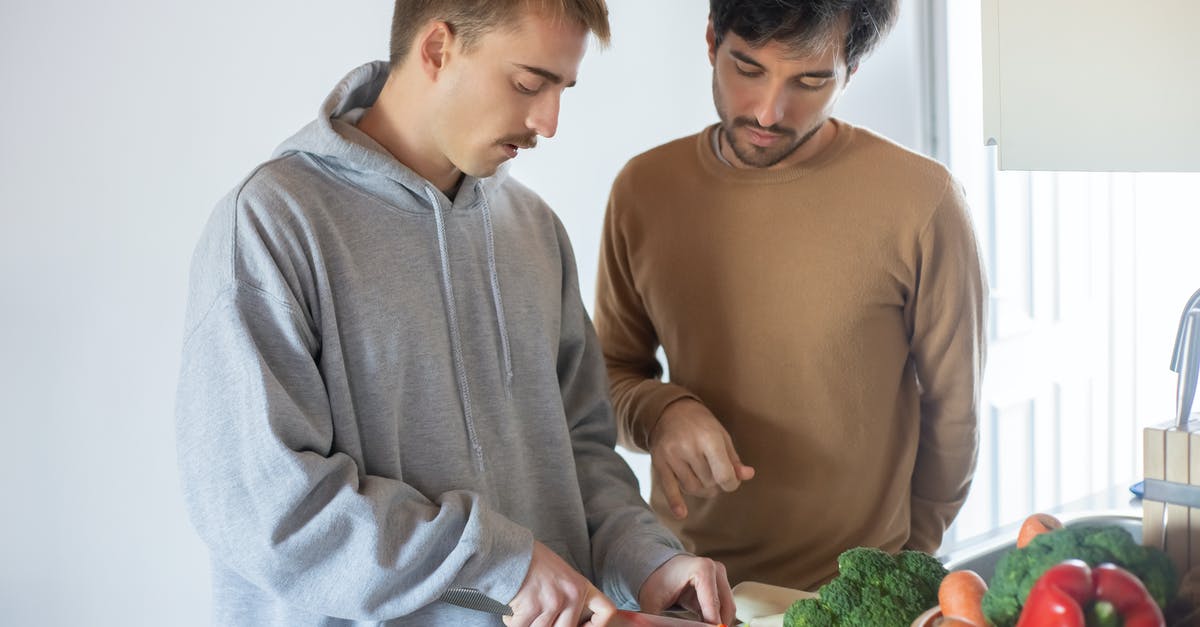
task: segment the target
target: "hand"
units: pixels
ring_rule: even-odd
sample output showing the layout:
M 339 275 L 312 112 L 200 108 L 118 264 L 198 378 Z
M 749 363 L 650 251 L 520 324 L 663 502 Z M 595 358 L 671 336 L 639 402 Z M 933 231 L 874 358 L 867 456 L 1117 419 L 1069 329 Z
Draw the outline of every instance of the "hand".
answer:
M 577 627 L 590 615 L 590 625 L 605 625 L 617 611 L 614 604 L 578 572 L 542 543 L 535 541 L 531 563 L 525 579 L 510 605 L 513 610 L 513 616 L 505 617 L 503 623 L 509 627 L 528 627 L 533 624 L 539 627 Z
M 754 477 L 754 468 L 742 464 L 727 431 L 704 405 L 692 399 L 686 398 L 668 404 L 651 434 L 649 442 L 652 465 L 674 516 L 679 519 L 687 518 L 687 510 L 682 494 L 707 498 L 714 496 L 721 490 L 732 493 L 741 483 Z
M 652 573 L 643 584 L 639 594 L 639 604 L 642 611 L 658 614 L 673 605 L 678 604 L 701 616 L 706 623 L 734 624 L 736 609 L 724 565 L 711 559 L 682 555 L 670 559 Z

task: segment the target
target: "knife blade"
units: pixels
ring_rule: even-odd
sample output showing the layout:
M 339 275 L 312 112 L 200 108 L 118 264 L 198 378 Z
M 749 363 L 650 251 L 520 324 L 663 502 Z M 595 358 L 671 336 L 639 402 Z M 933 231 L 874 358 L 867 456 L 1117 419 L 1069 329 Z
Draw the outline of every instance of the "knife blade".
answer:
M 709 623 L 686 619 L 625 610 L 618 610 L 611 620 L 607 623 L 608 627 L 724 627 L 724 625 L 715 626 Z
M 492 598 L 477 590 L 469 588 L 452 588 L 443 593 L 439 600 L 462 608 L 503 616 L 509 616 L 513 614 L 511 607 Z M 608 623 L 608 627 L 714 627 L 712 624 L 686 619 L 663 616 L 627 610 L 618 610 Z

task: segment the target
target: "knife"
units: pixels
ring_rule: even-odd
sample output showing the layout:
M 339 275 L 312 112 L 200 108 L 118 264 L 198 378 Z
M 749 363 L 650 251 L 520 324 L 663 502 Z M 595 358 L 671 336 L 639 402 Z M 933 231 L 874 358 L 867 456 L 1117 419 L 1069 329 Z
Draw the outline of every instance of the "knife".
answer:
M 443 593 L 439 600 L 456 606 L 500 616 L 513 616 L 511 607 L 494 599 L 479 591 L 471 588 L 452 588 Z M 618 610 L 608 623 L 608 627 L 715 627 L 711 624 L 697 621 L 625 610 Z

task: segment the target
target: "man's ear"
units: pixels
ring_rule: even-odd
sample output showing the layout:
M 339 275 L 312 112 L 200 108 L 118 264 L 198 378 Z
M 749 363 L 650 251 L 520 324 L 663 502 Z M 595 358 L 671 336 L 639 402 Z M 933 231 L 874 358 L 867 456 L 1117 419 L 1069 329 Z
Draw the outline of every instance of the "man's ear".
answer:
M 712 20 L 710 15 L 706 31 L 706 39 L 710 64 L 715 65 L 717 45 L 716 39 L 716 35 Z
M 450 25 L 442 21 L 435 21 L 429 23 L 417 42 L 417 55 L 422 70 L 430 80 L 436 80 L 438 74 L 443 70 L 450 58 L 455 40 L 455 35 Z

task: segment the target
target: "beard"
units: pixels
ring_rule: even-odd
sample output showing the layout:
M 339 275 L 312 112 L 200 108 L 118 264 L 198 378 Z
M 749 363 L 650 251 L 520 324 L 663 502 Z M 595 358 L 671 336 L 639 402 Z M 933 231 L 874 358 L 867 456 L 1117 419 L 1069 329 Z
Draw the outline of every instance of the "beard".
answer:
M 829 118 L 822 118 L 811 128 L 801 134 L 797 130 L 776 124 L 769 127 L 763 127 L 755 119 L 747 117 L 739 117 L 731 119 L 722 105 L 721 93 L 714 71 L 713 84 L 713 93 L 715 106 L 721 123 L 720 133 L 740 162 L 752 168 L 769 168 L 779 163 L 791 155 L 815 135 Z M 739 142 L 734 132 L 738 128 L 744 126 L 755 131 L 777 135 L 781 138 L 773 146 L 762 147 L 747 143 Z

